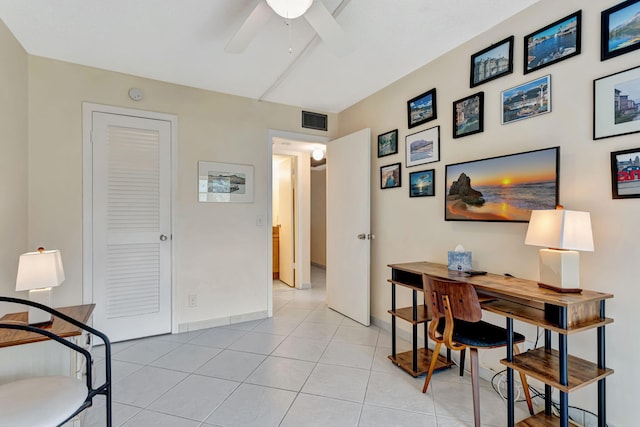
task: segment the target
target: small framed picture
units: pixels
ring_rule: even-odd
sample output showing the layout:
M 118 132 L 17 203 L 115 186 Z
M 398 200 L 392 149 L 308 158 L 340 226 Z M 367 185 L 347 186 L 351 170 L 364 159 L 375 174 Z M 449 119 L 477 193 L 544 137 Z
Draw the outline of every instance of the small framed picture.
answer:
M 409 197 L 416 197 L 435 196 L 435 170 L 433 169 L 409 173 L 409 180 L 410 184 L 409 189 Z
M 385 189 L 392 188 L 401 187 L 401 163 L 395 163 L 390 165 L 382 166 L 380 169 L 381 189 Z
M 398 153 L 398 130 L 396 129 L 380 135 L 378 135 L 378 158 Z
M 601 61 L 607 60 L 617 56 L 622 55 L 640 48 L 640 29 L 636 17 L 640 12 L 640 0 L 627 0 L 616 5 L 606 10 L 601 13 Z
M 611 169 L 612 199 L 631 198 L 640 198 L 640 148 L 611 152 Z
M 476 53 L 471 55 L 470 82 L 470 87 L 474 87 L 494 79 L 504 76 L 513 72 L 513 49 L 514 35 L 507 38 Z
M 409 135 L 405 136 L 406 166 L 409 167 L 428 163 L 440 161 L 439 150 L 439 126 L 437 126 Z
M 408 128 L 412 128 L 437 118 L 436 101 L 436 89 L 434 88 L 407 101 Z
M 540 78 L 506 90 L 501 93 L 502 120 L 501 123 L 506 124 L 516 121 L 539 116 L 543 114 L 551 112 L 551 75 L 547 75 Z
M 483 112 L 484 92 L 479 92 L 464 98 L 453 102 L 453 138 L 458 138 L 477 133 L 483 132 Z
M 581 53 L 581 10 L 570 15 L 544 27 L 524 37 L 524 74 L 532 72 L 536 70 L 553 64 Z
M 610 137 L 640 132 L 640 116 L 636 100 L 640 99 L 640 66 L 594 80 L 594 140 Z

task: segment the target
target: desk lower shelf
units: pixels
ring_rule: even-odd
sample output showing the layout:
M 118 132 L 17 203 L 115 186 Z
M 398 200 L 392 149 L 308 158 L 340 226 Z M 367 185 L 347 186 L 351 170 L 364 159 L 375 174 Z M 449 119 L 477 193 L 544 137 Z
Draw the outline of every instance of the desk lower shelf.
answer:
M 585 360 L 568 354 L 568 385 L 562 385 L 559 380 L 559 353 L 555 350 L 547 351 L 542 347 L 514 356 L 513 362 L 509 362 L 505 359 L 501 360 L 502 364 L 541 381 L 546 384 L 567 393 L 574 391 L 582 387 L 600 380 L 613 373 L 613 370 L 608 368 L 598 368 L 597 364 Z
M 556 427 L 560 425 L 560 418 L 550 415 L 546 415 L 543 411 L 539 413 L 515 424 L 515 427 Z
M 413 360 L 413 351 L 408 351 L 401 353 L 397 353 L 395 358 L 391 355 L 387 356 L 391 361 L 411 375 L 415 377 L 427 373 L 433 352 L 431 349 L 419 348 L 417 352 L 418 369 L 415 372 L 412 368 Z M 438 360 L 435 369 L 436 371 L 451 367 L 454 363 L 451 361 L 447 361 L 447 359 L 441 355 L 438 355 Z

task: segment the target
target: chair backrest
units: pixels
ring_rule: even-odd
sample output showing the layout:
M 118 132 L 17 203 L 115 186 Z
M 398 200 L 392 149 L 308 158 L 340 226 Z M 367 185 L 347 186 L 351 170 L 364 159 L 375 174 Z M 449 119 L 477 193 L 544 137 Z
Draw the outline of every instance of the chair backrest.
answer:
M 479 322 L 482 318 L 482 313 L 475 288 L 471 285 L 467 283 L 431 278 L 425 275 L 423 277 L 423 290 L 431 305 L 434 317 L 440 317 L 445 316 L 444 298 L 446 295 L 453 318 L 470 322 Z

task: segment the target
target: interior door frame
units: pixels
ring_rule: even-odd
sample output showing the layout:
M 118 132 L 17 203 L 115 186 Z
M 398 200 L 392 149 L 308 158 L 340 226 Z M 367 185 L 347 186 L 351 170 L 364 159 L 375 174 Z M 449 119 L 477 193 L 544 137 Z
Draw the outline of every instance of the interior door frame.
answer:
M 92 251 L 93 245 L 93 212 L 92 208 L 93 196 L 93 145 L 91 140 L 92 118 L 94 112 L 104 113 L 167 121 L 171 123 L 171 142 L 170 201 L 171 205 L 170 212 L 171 219 L 170 224 L 171 229 L 170 250 L 171 284 L 171 333 L 177 333 L 178 329 L 176 312 L 177 296 L 175 260 L 175 252 L 176 246 L 173 239 L 173 230 L 175 230 L 175 209 L 177 182 L 177 155 L 178 133 L 178 116 L 171 114 L 119 107 L 95 103 L 83 102 L 82 107 L 83 176 L 83 217 L 82 240 L 83 244 L 82 253 L 83 304 L 93 303 L 93 285 L 92 281 L 93 273 Z
M 267 244 L 268 267 L 267 282 L 267 305 L 268 317 L 273 317 L 273 265 L 273 250 L 271 242 L 272 240 L 273 204 L 273 193 L 271 184 L 273 181 L 273 164 L 272 159 L 274 154 L 273 149 L 273 138 L 281 138 L 294 141 L 325 144 L 332 139 L 328 137 L 280 130 L 269 129 L 267 133 L 267 149 L 268 163 L 267 170 L 269 182 L 267 198 L 268 203 L 267 210 L 267 226 L 265 232 Z M 296 267 L 300 257 L 296 255 Z M 295 155 L 295 153 L 289 152 L 288 154 Z

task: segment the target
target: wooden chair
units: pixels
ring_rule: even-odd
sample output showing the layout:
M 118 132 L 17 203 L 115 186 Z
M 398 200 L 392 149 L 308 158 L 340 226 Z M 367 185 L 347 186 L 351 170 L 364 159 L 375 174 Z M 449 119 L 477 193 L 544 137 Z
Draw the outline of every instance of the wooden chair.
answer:
M 0 322 L 0 329 L 20 330 L 42 335 L 78 353 L 85 358 L 86 378 L 82 380 L 74 377 L 56 375 L 31 377 L 14 381 L 0 385 L 0 426 L 25 427 L 40 427 L 61 426 L 91 405 L 95 396 L 104 394 L 106 407 L 106 427 L 112 427 L 111 368 L 111 353 L 109 339 L 102 333 L 56 310 L 35 302 L 21 299 L 0 296 L 0 301 L 37 307 L 98 337 L 105 343 L 105 383 L 94 388 L 92 380 L 92 358 L 89 351 L 47 330 L 26 324 L 7 321 Z
M 507 332 L 504 328 L 482 321 L 482 311 L 475 288 L 471 284 L 433 279 L 423 274 L 423 285 L 425 296 L 429 295 L 429 299 L 432 307 L 433 319 L 430 323 L 428 331 L 430 338 L 437 343 L 433 354 L 438 355 L 442 344 L 453 350 L 463 350 L 469 347 L 470 353 L 470 358 L 475 427 L 480 427 L 480 413 L 478 365 L 478 349 L 503 347 L 507 345 Z M 529 411 L 533 416 L 533 407 L 525 374 L 520 375 Z M 423 393 L 426 392 L 434 370 L 436 357 L 433 357 L 424 384 Z M 520 353 L 516 344 L 525 341 L 525 337 L 518 333 L 514 333 L 514 354 Z

